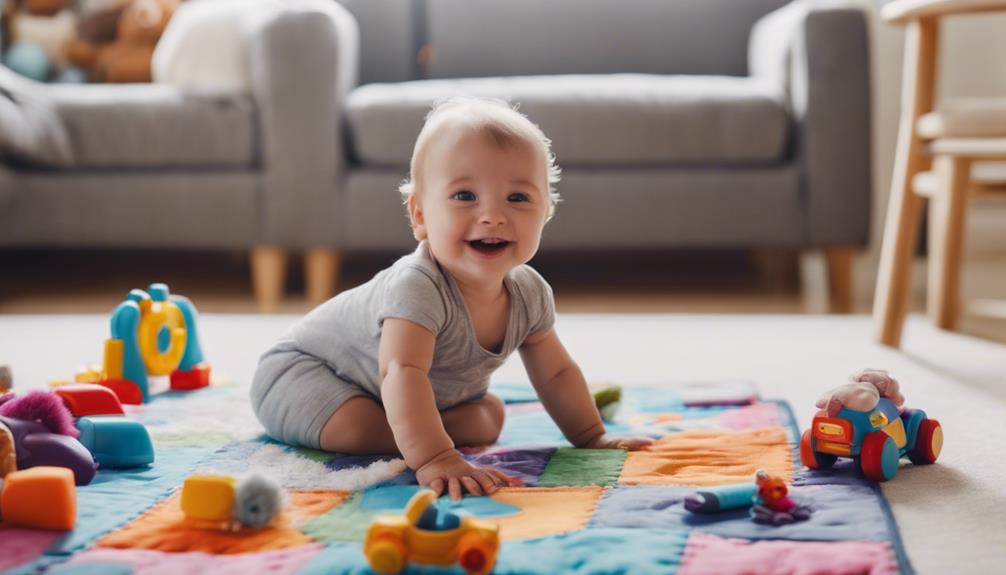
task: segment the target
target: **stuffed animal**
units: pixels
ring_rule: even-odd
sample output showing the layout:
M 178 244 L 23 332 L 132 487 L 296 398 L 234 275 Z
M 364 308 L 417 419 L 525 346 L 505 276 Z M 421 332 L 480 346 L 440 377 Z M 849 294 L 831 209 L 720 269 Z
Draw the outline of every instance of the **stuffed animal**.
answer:
M 780 525 L 808 519 L 811 513 L 811 509 L 804 505 L 799 505 L 788 496 L 788 486 L 783 478 L 769 475 L 765 469 L 759 469 L 756 474 L 755 481 L 758 490 L 753 500 L 753 505 L 750 512 L 752 519 L 757 522 L 775 525 Z
M 156 44 L 179 4 L 181 0 L 135 0 L 124 8 L 116 23 L 116 36 L 114 41 L 107 43 L 95 43 L 82 38 L 67 45 L 67 57 L 74 64 L 88 70 L 92 80 L 119 83 L 151 81 L 151 60 Z M 93 30 L 91 36 L 101 36 L 101 30 Z
M 877 405 L 881 397 L 887 398 L 902 411 L 906 399 L 901 392 L 899 383 L 884 370 L 872 369 L 864 369 L 851 376 L 850 382 L 828 391 L 817 400 L 816 405 L 819 409 L 816 416 L 836 417 L 843 407 L 859 411 L 870 411 Z

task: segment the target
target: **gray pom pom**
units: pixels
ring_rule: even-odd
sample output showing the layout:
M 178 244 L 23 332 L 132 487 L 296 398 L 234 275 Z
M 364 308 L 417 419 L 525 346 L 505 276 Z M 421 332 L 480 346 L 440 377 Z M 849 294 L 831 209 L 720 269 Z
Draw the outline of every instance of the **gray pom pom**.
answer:
M 234 519 L 245 527 L 258 528 L 268 525 L 280 511 L 282 505 L 281 488 L 275 481 L 262 475 L 254 474 L 241 479 L 237 484 L 235 490 L 235 501 L 233 509 Z

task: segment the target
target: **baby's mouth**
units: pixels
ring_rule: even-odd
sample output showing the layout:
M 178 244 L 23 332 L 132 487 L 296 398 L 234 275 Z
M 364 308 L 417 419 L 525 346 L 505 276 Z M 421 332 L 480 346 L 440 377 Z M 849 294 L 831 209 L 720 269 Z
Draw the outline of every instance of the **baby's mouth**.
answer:
M 496 238 L 489 238 L 487 239 L 472 240 L 468 242 L 476 251 L 486 254 L 495 254 L 505 249 L 511 242 Z

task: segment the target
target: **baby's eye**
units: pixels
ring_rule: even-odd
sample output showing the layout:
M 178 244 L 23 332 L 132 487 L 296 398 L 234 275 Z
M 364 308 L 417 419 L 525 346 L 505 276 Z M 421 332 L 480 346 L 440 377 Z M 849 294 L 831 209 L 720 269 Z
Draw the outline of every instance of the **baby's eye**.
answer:
M 457 192 L 451 197 L 454 199 L 467 202 L 470 201 L 475 201 L 476 198 L 474 193 L 470 191 L 466 190 L 461 191 Z
M 513 202 L 527 202 L 531 200 L 528 195 L 524 193 L 517 192 L 515 193 L 511 193 L 508 197 L 508 201 Z

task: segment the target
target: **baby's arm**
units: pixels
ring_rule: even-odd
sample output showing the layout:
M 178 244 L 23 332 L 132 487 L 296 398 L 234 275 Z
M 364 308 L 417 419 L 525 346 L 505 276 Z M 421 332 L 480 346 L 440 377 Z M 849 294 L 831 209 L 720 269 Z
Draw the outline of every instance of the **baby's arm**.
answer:
M 617 438 L 606 435 L 605 427 L 580 369 L 560 341 L 554 327 L 543 332 L 529 336 L 520 348 L 520 353 L 528 375 L 544 407 L 568 440 L 576 447 L 591 448 L 622 448 L 634 450 L 652 443 L 652 439 L 636 437 Z
M 429 486 L 439 494 L 446 487 L 453 498 L 460 499 L 462 489 L 476 495 L 494 492 L 496 488 L 509 484 L 506 476 L 494 469 L 476 467 L 464 460 L 454 448 L 454 444 L 444 427 L 428 377 L 435 345 L 435 336 L 426 329 L 405 319 L 389 318 L 384 321 L 379 350 L 379 366 L 381 382 L 381 397 L 395 441 L 408 466 L 416 471 L 419 484 Z

